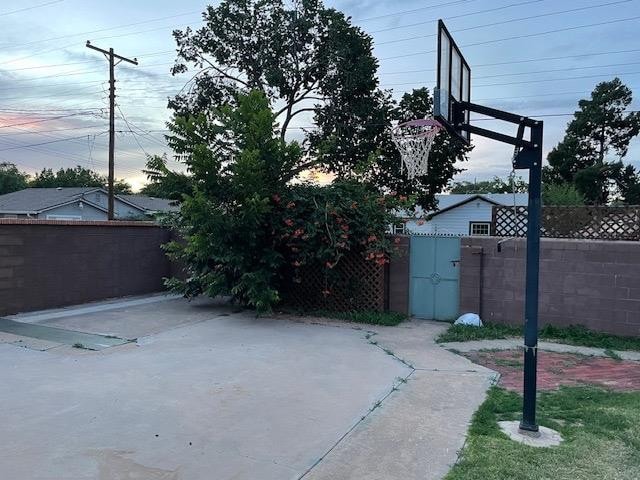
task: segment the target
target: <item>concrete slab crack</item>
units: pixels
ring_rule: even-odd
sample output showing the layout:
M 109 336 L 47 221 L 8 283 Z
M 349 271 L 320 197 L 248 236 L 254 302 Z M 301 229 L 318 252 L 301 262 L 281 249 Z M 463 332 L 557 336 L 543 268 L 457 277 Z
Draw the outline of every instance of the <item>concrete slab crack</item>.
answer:
M 371 331 L 367 331 L 364 338 L 370 344 L 380 349 L 388 355 L 409 368 L 410 372 L 405 377 L 397 377 L 391 388 L 383 397 L 376 401 L 372 407 L 357 421 L 319 458 L 304 472 L 297 478 L 300 480 L 304 478 L 330 454 L 333 450 L 339 446 L 342 441 L 377 409 L 382 406 L 383 402 L 395 392 L 399 391 L 400 385 L 407 383 L 416 370 L 413 366 L 405 360 L 399 357 L 392 351 L 378 344 L 378 342 L 370 339 L 378 333 Z

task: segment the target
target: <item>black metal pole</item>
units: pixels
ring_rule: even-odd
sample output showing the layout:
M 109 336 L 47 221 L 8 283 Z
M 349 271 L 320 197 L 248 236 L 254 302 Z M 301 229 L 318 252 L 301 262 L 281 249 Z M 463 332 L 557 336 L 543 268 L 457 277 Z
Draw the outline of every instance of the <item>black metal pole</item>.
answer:
M 531 128 L 531 140 L 535 154 L 533 161 L 529 169 L 529 190 L 527 224 L 526 286 L 525 303 L 524 348 L 524 369 L 523 412 L 520 429 L 537 433 L 539 429 L 536 418 L 537 362 L 538 327 L 539 266 L 540 250 L 541 196 L 542 153 L 543 131 L 543 123 L 539 122 Z

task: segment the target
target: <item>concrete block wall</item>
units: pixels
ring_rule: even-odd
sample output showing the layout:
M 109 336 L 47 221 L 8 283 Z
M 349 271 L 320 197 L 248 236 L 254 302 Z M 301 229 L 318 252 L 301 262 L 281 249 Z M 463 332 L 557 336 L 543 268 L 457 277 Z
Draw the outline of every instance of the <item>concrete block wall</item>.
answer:
M 640 336 L 640 242 L 579 240 L 541 239 L 539 319 L 541 325 L 549 324 L 561 326 L 582 325 L 594 330 L 623 335 Z M 467 237 L 462 239 L 460 291 L 460 313 L 469 312 L 479 313 L 484 320 L 498 323 L 522 325 L 524 316 L 525 258 L 526 242 L 522 239 L 508 240 L 502 244 L 501 252 L 496 248 L 500 238 L 488 237 Z
M 59 307 L 110 298 L 164 291 L 163 277 L 172 276 L 172 266 L 160 246 L 170 240 L 170 232 L 154 224 L 145 222 L 78 222 L 1 219 L 0 224 L 0 315 Z

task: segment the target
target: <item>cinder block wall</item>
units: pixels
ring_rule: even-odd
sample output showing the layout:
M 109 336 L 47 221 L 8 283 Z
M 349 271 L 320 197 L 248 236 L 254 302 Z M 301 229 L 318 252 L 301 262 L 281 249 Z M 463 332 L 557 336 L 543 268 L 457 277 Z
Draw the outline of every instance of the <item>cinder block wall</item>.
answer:
M 640 242 L 541 239 L 539 318 L 541 325 L 549 324 L 561 326 L 582 325 L 594 330 L 623 335 L 640 335 Z M 501 252 L 496 251 L 499 238 L 466 237 L 462 239 L 460 291 L 460 308 L 462 313 L 469 312 L 479 313 L 484 320 L 498 323 L 522 325 L 524 316 L 525 264 L 526 243 L 522 238 L 503 242 Z
M 109 298 L 163 291 L 163 277 L 172 276 L 172 266 L 160 246 L 170 240 L 170 232 L 152 223 L 140 222 L 79 222 L 12 220 L 2 219 L 0 223 L 0 316 L 9 314 L 70 305 Z

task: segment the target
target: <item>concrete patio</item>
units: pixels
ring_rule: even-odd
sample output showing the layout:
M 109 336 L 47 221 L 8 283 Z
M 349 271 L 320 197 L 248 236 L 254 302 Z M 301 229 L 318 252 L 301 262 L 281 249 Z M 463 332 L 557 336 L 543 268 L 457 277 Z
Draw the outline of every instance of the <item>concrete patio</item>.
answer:
M 86 333 L 113 336 L 137 341 L 91 351 L 44 339 L 35 340 L 6 333 L 0 336 L 0 398 L 5 412 L 0 432 L 6 443 L 0 454 L 0 477 L 25 480 L 136 479 L 424 479 L 441 478 L 456 459 L 469 421 L 495 374 L 439 347 L 432 340 L 445 326 L 427 322 L 410 322 L 398 327 L 372 327 L 313 319 L 255 318 L 251 313 L 234 313 L 229 307 L 210 301 L 187 302 L 176 298 L 151 297 L 10 317 L 16 321 Z

